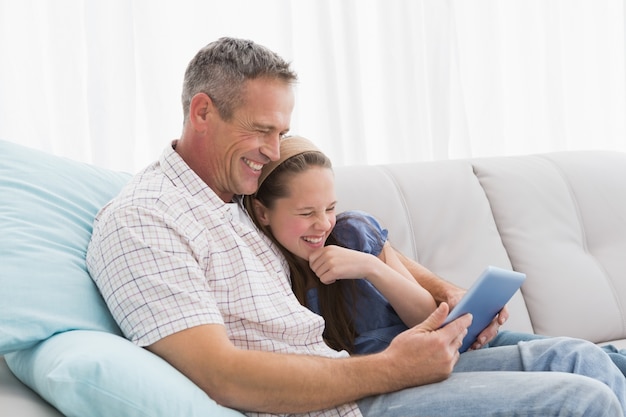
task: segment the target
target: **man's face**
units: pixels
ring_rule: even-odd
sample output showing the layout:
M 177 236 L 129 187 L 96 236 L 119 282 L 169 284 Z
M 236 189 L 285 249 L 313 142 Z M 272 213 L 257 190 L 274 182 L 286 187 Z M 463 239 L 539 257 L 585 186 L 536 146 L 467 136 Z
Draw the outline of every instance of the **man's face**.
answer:
M 244 94 L 244 103 L 235 110 L 231 120 L 226 121 L 216 116 L 210 149 L 206 158 L 207 163 L 205 167 L 211 188 L 227 203 L 236 194 L 252 194 L 258 189 L 258 181 L 263 165 L 279 158 L 279 140 L 289 130 L 291 114 L 294 106 L 294 97 L 292 85 L 279 80 L 260 78 L 247 81 Z

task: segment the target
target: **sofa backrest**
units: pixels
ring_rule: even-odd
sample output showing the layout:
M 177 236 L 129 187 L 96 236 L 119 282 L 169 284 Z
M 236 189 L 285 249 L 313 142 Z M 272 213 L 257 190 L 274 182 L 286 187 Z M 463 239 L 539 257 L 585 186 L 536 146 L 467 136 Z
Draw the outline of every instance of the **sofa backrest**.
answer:
M 468 288 L 487 265 L 494 265 L 527 273 L 527 279 L 522 289 L 509 304 L 511 315 L 506 328 L 543 334 L 582 337 L 595 342 L 604 342 L 626 337 L 626 179 L 626 154 L 616 152 L 580 151 L 521 156 L 369 166 L 335 167 L 339 210 L 360 209 L 372 213 L 388 228 L 392 244 L 440 276 Z

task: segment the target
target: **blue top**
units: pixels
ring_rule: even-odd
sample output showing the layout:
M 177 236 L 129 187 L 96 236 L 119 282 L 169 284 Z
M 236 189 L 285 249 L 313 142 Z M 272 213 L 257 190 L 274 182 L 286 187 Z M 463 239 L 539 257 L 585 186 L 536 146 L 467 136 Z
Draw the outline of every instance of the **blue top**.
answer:
M 358 279 L 356 283 L 358 299 L 356 303 L 356 315 L 353 319 L 357 336 L 355 340 L 355 353 L 360 354 L 378 352 L 386 348 L 393 338 L 407 328 L 385 297 L 368 281 L 364 279 Z M 333 233 L 342 246 L 378 256 L 387 240 L 388 231 L 382 227 L 376 219 L 367 213 L 360 211 L 349 211 L 338 214 L 336 224 Z M 307 302 L 310 309 L 320 315 L 317 289 L 313 288 L 307 291 Z M 348 303 L 352 303 L 351 294 L 346 294 Z

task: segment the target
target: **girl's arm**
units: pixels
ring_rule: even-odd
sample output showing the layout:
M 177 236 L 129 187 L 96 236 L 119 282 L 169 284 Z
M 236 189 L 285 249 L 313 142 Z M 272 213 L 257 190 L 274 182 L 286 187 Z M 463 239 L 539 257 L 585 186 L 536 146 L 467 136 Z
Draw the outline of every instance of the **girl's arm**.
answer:
M 446 302 L 452 308 L 460 301 L 466 290 L 451 283 L 441 278 L 431 271 L 422 265 L 406 256 L 397 250 L 393 249 L 397 259 L 402 263 L 404 267 L 415 280 L 433 296 L 437 303 Z
M 399 316 L 408 327 L 412 327 L 420 323 L 430 315 L 436 308 L 435 300 L 411 275 L 401 262 L 390 244 L 387 241 L 378 257 L 373 255 L 333 245 L 327 246 L 315 252 L 309 259 L 310 266 L 323 283 L 329 284 L 339 279 L 354 279 L 365 278 L 387 299 Z

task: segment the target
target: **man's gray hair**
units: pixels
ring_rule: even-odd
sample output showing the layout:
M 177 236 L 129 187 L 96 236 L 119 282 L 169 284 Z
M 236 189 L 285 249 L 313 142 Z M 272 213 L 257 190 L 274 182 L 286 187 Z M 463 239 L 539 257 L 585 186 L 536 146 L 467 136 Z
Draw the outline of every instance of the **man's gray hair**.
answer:
M 245 81 L 261 77 L 265 77 L 283 80 L 287 83 L 296 83 L 297 75 L 290 67 L 290 63 L 271 50 L 250 40 L 223 37 L 202 48 L 190 62 L 185 73 L 182 94 L 182 102 L 185 122 L 188 118 L 192 96 L 202 92 L 209 96 L 218 110 L 221 118 L 225 120 L 230 120 L 235 109 L 242 104 Z

